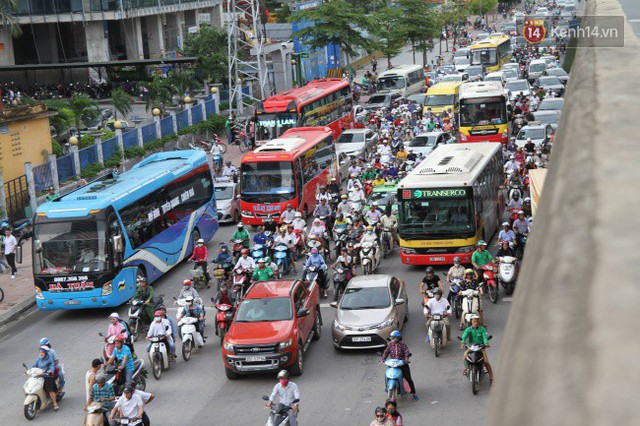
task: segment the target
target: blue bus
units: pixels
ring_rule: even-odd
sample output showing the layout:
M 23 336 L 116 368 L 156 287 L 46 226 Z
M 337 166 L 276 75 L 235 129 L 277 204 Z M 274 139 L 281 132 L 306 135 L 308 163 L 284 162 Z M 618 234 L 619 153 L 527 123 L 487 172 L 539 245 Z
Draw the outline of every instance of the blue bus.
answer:
M 54 201 L 45 203 L 38 207 L 34 222 L 33 253 L 33 269 L 36 291 L 36 305 L 42 310 L 79 309 L 117 306 L 129 300 L 135 294 L 137 277 L 145 276 L 150 284 L 192 253 L 195 241 L 200 238 L 206 241 L 212 239 L 219 226 L 218 222 L 213 179 L 206 155 L 203 151 L 187 150 L 153 154 L 122 174 L 113 173 L 90 183 Z

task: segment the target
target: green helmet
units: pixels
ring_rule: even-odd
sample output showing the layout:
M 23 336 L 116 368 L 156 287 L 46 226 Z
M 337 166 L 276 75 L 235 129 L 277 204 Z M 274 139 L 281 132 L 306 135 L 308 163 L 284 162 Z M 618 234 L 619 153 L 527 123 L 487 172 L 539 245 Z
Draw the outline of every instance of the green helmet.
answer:
M 264 259 L 266 263 L 271 263 L 271 258 L 267 256 L 268 257 L 264 257 L 266 258 Z
M 477 246 L 485 246 L 489 245 L 483 240 L 479 240 L 481 241 L 478 241 Z

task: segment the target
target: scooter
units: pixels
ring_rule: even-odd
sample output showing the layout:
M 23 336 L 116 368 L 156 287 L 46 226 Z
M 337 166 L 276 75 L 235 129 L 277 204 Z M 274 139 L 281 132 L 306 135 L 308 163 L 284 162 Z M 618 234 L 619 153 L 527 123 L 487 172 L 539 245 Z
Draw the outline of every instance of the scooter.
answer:
M 139 299 L 133 299 L 129 301 L 130 306 L 128 312 L 128 321 L 133 342 L 136 342 L 143 333 L 143 323 L 146 319 L 147 324 L 151 323 L 152 318 L 146 318 L 144 307 L 144 301 Z M 163 295 L 159 295 L 154 307 L 154 311 L 164 304 Z
M 244 248 L 244 240 L 242 239 L 237 238 L 230 241 L 233 243 L 232 255 L 234 260 L 234 265 L 240 257 L 241 256 L 241 252 Z
M 201 334 L 197 330 L 196 325 L 199 319 L 192 317 L 186 316 L 181 318 L 177 325 L 180 329 L 182 344 L 182 356 L 185 361 L 189 361 L 195 344 L 200 349 L 204 344 L 204 342 Z
M 483 277 L 486 283 L 489 296 L 492 303 L 497 303 L 498 299 L 498 288 L 495 280 L 496 268 L 492 263 L 484 265 L 479 269 L 483 269 Z
M 334 246 L 336 255 L 336 259 L 340 254 L 342 248 L 346 247 L 348 234 L 348 230 L 345 228 L 338 228 L 334 230 L 334 239 L 335 241 Z
M 446 347 L 447 342 L 448 338 L 447 331 L 445 325 L 445 317 L 438 314 L 433 314 L 431 318 L 428 329 L 428 340 L 431 346 L 434 350 L 435 357 L 439 357 L 440 351 Z
M 170 361 L 167 342 L 166 341 L 166 336 L 159 337 L 150 337 L 151 347 L 148 354 L 149 359 L 152 369 L 153 375 L 156 380 L 160 380 L 163 371 L 168 369 L 170 365 Z
M 504 289 L 507 295 L 511 295 L 513 293 L 516 281 L 516 258 L 511 256 L 504 256 L 500 258 L 498 269 L 497 280 Z
M 47 408 L 53 404 L 48 392 L 44 391 L 44 377 L 45 371 L 39 368 L 28 368 L 24 363 L 22 364 L 25 369 L 25 374 L 29 377 L 23 387 L 25 394 L 25 399 L 23 404 L 25 417 L 29 420 L 33 420 L 36 416 L 38 412 Z M 63 397 L 65 393 L 58 390 L 56 397 L 58 403 Z M 56 384 L 59 385 L 58 379 L 56 376 Z
M 292 408 L 292 406 L 280 403 L 274 403 L 271 405 L 269 417 L 267 421 L 266 426 L 287 426 L 290 424 L 289 419 L 289 412 Z M 269 401 L 269 397 L 265 395 L 261 398 L 266 401 Z M 300 401 L 296 398 L 292 403 L 295 404 Z
M 314 265 L 310 265 L 304 272 L 304 276 L 303 280 L 307 288 L 310 288 L 314 284 L 318 282 L 319 275 L 319 271 L 318 267 Z M 326 298 L 326 288 L 321 288 L 320 291 L 322 298 Z
M 120 396 L 122 394 L 125 383 L 123 373 L 118 369 L 116 365 L 111 364 L 109 365 L 105 365 L 103 372 L 106 378 L 106 382 L 112 386 L 116 396 Z M 138 357 L 134 362 L 134 368 L 133 381 L 136 385 L 136 389 L 144 391 L 146 388 L 146 379 L 149 375 L 144 367 L 144 360 Z
M 276 264 L 278 267 L 278 275 L 281 277 L 289 272 L 291 268 L 290 261 L 289 249 L 287 245 L 283 243 L 277 243 L 274 249 L 275 253 Z
M 475 396 L 478 393 L 480 384 L 486 371 L 484 363 L 483 350 L 485 345 L 473 343 L 465 345 L 468 350 L 469 350 L 467 354 L 466 359 L 468 366 L 468 378 L 472 385 L 472 391 Z M 488 340 L 492 340 L 492 335 L 488 336 Z M 460 336 L 458 336 L 458 340 L 462 340 Z
M 386 258 L 388 254 L 389 254 L 395 249 L 394 242 L 390 228 L 384 227 L 382 230 L 381 238 L 383 254 L 383 258 Z
M 248 283 L 248 276 L 250 271 L 248 271 L 242 268 L 238 268 L 233 271 L 232 297 L 235 305 L 238 306 L 244 297 L 247 281 Z
M 341 296 L 344 292 L 348 283 L 351 278 L 351 272 L 340 267 L 334 269 L 333 279 L 334 287 L 334 301 L 338 302 Z
M 218 304 L 214 306 L 218 311 L 216 315 L 216 333 L 220 339 L 220 345 L 222 345 L 225 336 L 230 327 L 234 314 L 234 309 L 232 305 L 226 304 Z
M 265 254 L 264 245 L 260 244 L 254 244 L 251 248 L 251 256 L 254 260 L 257 263 L 259 259 L 264 258 Z
M 462 305 L 462 312 L 464 316 L 464 321 L 465 327 L 469 327 L 471 323 L 470 316 L 474 314 L 478 314 L 479 310 L 479 296 L 480 294 L 478 290 L 468 289 L 459 293 L 463 296 Z
M 84 426 L 105 426 L 105 422 L 104 413 L 107 413 L 108 410 L 104 407 L 102 403 L 93 401 L 87 408 L 87 413 L 85 417 Z
M 450 299 L 449 301 L 452 306 L 452 310 L 456 318 L 459 319 L 462 313 L 462 301 L 460 293 L 460 289 L 461 279 L 457 278 L 452 278 L 450 286 Z
M 379 265 L 380 261 L 380 251 L 378 247 L 375 247 L 373 243 L 370 242 L 360 243 L 360 258 L 363 270 L 364 275 L 368 275 L 373 274 Z
M 384 361 L 384 363 L 387 367 L 385 374 L 385 390 L 387 393 L 387 399 L 397 400 L 399 396 L 404 395 L 403 380 L 403 376 L 401 368 L 404 364 L 403 360 L 390 358 Z

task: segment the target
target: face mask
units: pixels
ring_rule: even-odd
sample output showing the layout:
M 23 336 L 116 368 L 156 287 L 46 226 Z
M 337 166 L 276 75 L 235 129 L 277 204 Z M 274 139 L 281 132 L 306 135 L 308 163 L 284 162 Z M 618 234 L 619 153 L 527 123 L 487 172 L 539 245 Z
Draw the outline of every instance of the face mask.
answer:
M 203 244 L 199 243 L 196 245 L 199 247 L 203 247 Z
M 372 231 L 367 231 L 367 234 L 371 235 L 372 233 Z
M 41 353 L 39 354 L 39 358 L 44 358 L 45 356 L 45 354 Z
M 283 386 L 286 386 L 287 385 L 289 380 L 287 379 L 279 379 L 279 383 Z

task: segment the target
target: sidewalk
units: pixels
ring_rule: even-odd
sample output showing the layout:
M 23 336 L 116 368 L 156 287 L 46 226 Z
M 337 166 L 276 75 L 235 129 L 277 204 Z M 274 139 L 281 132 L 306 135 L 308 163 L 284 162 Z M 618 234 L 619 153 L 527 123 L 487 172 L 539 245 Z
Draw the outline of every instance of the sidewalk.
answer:
M 32 267 L 32 262 L 31 239 L 23 244 L 23 260 L 22 264 L 17 264 L 18 269 L 18 273 L 13 281 L 10 277 L 10 272 L 6 271 L 0 275 L 0 286 L 3 290 L 5 295 L 4 299 L 0 304 L 0 327 L 12 321 L 29 309 L 34 306 L 34 287 Z

